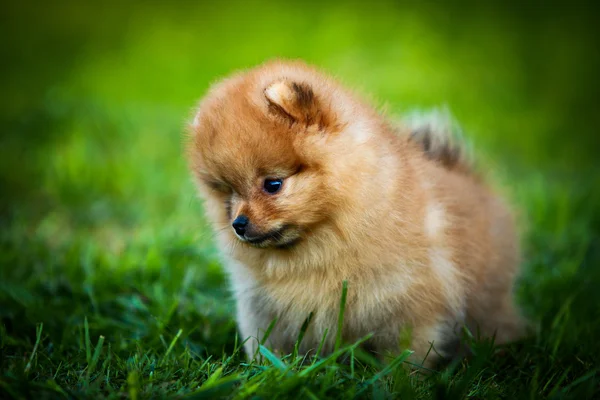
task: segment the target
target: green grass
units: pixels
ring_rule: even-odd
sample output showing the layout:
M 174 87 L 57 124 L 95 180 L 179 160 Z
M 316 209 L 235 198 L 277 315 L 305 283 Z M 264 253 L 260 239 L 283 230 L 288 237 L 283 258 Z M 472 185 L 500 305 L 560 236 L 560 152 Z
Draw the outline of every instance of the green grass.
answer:
M 593 36 L 594 14 L 585 5 L 533 7 L 519 3 L 476 6 L 465 0 L 441 8 L 425 3 L 278 4 L 236 2 L 210 5 L 176 2 L 161 4 L 109 2 L 95 8 L 91 3 L 60 1 L 45 9 L 31 4 L 3 5 L 0 41 L 5 60 L 0 67 L 3 91 L 0 107 L 0 397 L 28 398 L 147 397 L 319 398 L 334 397 L 401 398 L 592 398 L 600 394 L 600 167 L 597 160 L 599 116 L 597 104 L 599 59 Z M 211 81 L 235 69 L 250 66 L 275 56 L 300 57 L 325 68 L 387 107 L 389 114 L 447 104 L 474 143 L 477 157 L 520 210 L 525 258 L 516 298 L 537 329 L 535 336 L 508 347 L 503 355 L 494 354 L 489 343 L 475 343 L 476 355 L 420 380 L 403 367 L 405 354 L 383 367 L 352 345 L 339 342 L 338 356 L 312 360 L 293 354 L 281 359 L 261 347 L 261 360 L 249 364 L 241 352 L 242 339 L 236 336 L 232 299 L 181 152 L 183 125 L 193 106 Z

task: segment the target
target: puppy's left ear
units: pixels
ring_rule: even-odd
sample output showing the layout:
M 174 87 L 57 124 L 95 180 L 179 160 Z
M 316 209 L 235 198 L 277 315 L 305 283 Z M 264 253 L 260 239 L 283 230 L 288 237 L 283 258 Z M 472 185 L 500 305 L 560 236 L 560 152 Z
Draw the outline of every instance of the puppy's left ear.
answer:
M 319 108 L 318 100 L 315 96 L 311 86 L 305 83 L 285 80 L 280 80 L 271 84 L 265 89 L 264 93 L 269 105 L 270 112 L 285 118 L 293 122 L 303 123 L 307 125 L 318 124 L 323 125 L 323 115 Z

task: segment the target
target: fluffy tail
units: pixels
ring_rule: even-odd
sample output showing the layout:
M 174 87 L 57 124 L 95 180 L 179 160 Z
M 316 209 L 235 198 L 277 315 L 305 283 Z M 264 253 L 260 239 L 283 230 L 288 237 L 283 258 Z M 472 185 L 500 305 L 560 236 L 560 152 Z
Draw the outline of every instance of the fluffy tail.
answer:
M 409 128 L 410 134 L 410 139 L 416 143 L 421 147 L 428 158 L 437 161 L 445 167 L 449 169 L 465 172 L 472 172 L 472 164 L 466 150 L 461 129 L 453 119 L 448 110 L 444 108 L 425 112 L 414 112 L 410 113 L 403 118 L 403 123 Z

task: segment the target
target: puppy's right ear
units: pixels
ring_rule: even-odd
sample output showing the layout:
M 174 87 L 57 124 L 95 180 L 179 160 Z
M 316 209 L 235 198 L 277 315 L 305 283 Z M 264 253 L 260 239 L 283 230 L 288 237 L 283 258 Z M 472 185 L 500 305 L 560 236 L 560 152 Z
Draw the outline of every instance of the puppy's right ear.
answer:
M 291 122 L 299 122 L 308 125 L 317 124 L 322 125 L 323 121 L 323 114 L 319 108 L 319 104 L 310 85 L 302 82 L 294 82 L 283 79 L 274 82 L 265 89 L 264 94 L 267 100 L 271 112 L 287 119 Z

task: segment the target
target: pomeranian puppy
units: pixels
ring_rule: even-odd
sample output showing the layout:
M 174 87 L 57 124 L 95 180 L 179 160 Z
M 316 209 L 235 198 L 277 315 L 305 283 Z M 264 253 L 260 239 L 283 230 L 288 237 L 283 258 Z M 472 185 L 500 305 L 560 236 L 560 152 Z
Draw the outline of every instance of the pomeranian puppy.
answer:
M 237 321 L 248 357 L 253 357 L 271 322 L 276 321 L 265 345 L 283 354 L 291 353 L 308 315 L 312 315 L 299 348 L 305 354 L 317 349 L 324 337 L 322 354 L 334 350 L 343 280 L 349 282 L 341 337 L 348 343 L 372 334 L 367 347 L 378 355 L 397 352 L 408 331 L 414 360 L 430 365 L 441 357 L 454 356 L 458 328 L 465 326 L 485 337 L 494 337 L 497 344 L 519 338 L 524 324 L 513 302 L 512 290 L 519 263 L 518 242 L 512 215 L 506 203 L 489 189 L 464 158 L 444 126 L 439 127 L 427 120 L 398 127 L 328 76 L 301 62 L 274 61 L 232 76 L 213 86 L 202 100 L 189 127 L 190 139 L 187 145 L 190 167 L 204 202 L 205 211 L 214 228 L 237 303 Z

